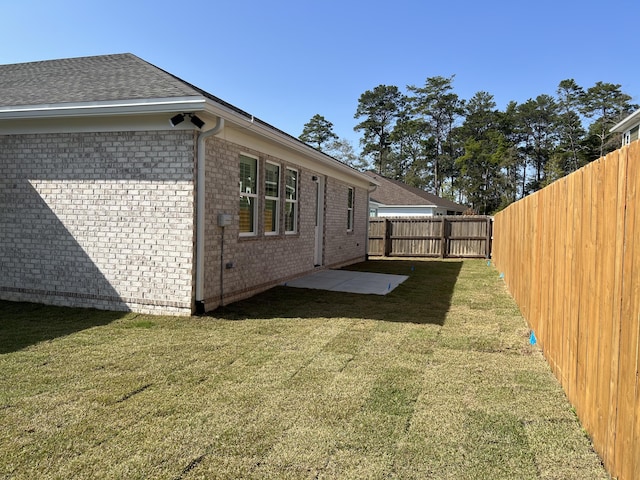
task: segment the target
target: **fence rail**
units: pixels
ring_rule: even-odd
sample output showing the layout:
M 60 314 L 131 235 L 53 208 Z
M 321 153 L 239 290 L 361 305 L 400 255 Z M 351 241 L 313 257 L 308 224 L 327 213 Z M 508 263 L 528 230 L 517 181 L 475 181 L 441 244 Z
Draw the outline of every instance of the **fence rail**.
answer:
M 611 475 L 622 480 L 640 479 L 640 141 L 614 152 L 509 207 L 495 216 L 493 260 L 533 331 L 554 373 L 559 380 Z
M 489 258 L 491 253 L 492 218 L 485 216 L 444 216 L 438 217 L 403 218 L 370 218 L 369 225 L 369 243 L 368 254 L 374 256 L 407 256 L 448 258 L 450 257 Z

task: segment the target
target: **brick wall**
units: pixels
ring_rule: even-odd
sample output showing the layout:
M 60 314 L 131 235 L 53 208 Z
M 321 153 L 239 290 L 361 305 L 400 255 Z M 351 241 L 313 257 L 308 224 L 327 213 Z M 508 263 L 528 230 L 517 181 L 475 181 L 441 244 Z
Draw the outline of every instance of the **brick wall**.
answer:
M 360 188 L 354 188 L 354 226 L 352 232 L 347 232 L 347 209 L 348 187 L 354 186 L 329 177 L 327 187 L 325 219 L 325 255 L 327 265 L 337 267 L 352 263 L 354 259 L 364 260 L 368 230 L 368 213 L 367 190 Z
M 191 313 L 195 282 L 194 259 L 195 251 L 194 132 L 173 130 L 154 132 L 43 134 L 0 136 L 0 262 L 0 299 L 156 313 Z M 205 303 L 208 310 L 219 306 L 222 288 L 226 304 L 314 270 L 316 184 L 311 177 L 322 174 L 297 164 L 294 158 L 282 159 L 217 138 L 207 139 L 205 258 Z M 365 189 L 355 188 L 354 232 L 346 231 L 347 188 L 351 186 L 328 175 L 325 188 L 324 266 L 337 267 L 364 259 L 368 210 Z M 263 234 L 264 165 L 267 160 L 278 163 L 283 173 L 287 166 L 299 170 L 298 233 L 284 234 L 284 201 L 280 210 L 280 231 L 274 237 Z M 238 185 L 240 152 L 259 157 L 260 189 L 258 236 L 248 238 L 238 236 L 239 204 Z M 217 226 L 218 213 L 232 214 L 232 224 L 224 229 L 224 255 L 221 255 L 223 229 Z M 285 195 L 282 175 L 281 200 Z
M 315 217 L 316 207 L 316 184 L 311 177 L 320 173 L 297 165 L 294 159 L 282 159 L 217 138 L 207 140 L 206 197 L 205 298 L 206 310 L 212 309 L 221 304 L 221 284 L 224 288 L 224 304 L 244 298 L 283 282 L 314 270 Z M 325 211 L 324 266 L 337 266 L 364 260 L 368 212 L 365 189 L 356 189 L 355 217 L 356 223 L 353 233 L 346 232 L 347 192 L 348 185 L 328 177 L 326 184 Z M 280 229 L 277 235 L 265 235 L 263 222 L 264 190 L 264 167 L 266 160 L 280 164 L 282 174 L 288 166 L 299 171 L 299 215 L 298 234 L 284 234 L 283 200 L 284 196 L 283 179 L 281 174 L 281 192 Z M 248 154 L 259 158 L 259 207 L 257 236 L 248 238 L 239 236 L 239 153 Z M 220 213 L 232 214 L 232 225 L 224 228 L 224 254 L 221 258 L 223 228 L 217 226 L 217 218 Z M 233 263 L 233 268 L 226 268 L 227 263 Z
M 192 309 L 194 220 L 194 135 L 187 131 L 48 134 L 0 136 L 0 275 L 0 298 L 63 305 L 168 313 L 190 313 Z

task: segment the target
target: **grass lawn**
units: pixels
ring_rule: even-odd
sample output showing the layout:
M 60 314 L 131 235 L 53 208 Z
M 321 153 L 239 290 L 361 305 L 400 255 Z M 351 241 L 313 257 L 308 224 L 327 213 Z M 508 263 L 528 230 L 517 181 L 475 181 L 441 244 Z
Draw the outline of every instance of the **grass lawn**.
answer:
M 407 274 L 411 278 L 385 297 L 279 287 L 204 317 L 181 318 L 57 308 L 0 301 L 0 479 L 119 479 L 314 478 L 491 479 L 609 479 L 564 395 L 538 350 L 528 344 L 528 328 L 494 269 L 484 261 L 375 260 L 351 268 L 377 272 Z

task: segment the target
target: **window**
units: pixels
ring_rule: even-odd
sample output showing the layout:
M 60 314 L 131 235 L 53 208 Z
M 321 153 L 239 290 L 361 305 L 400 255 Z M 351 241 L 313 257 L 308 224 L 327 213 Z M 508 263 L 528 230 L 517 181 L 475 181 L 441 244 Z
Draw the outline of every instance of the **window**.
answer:
M 285 233 L 297 233 L 298 201 L 298 172 L 295 170 L 287 168 L 286 170 L 285 191 Z
M 347 209 L 347 231 L 353 231 L 354 213 L 354 208 L 353 210 L 354 202 L 354 190 L 351 186 L 348 188 Z
M 277 234 L 279 229 L 279 215 L 280 169 L 279 165 L 267 162 L 265 169 L 265 199 L 264 222 L 265 234 Z
M 240 235 L 255 235 L 257 230 L 257 205 L 258 201 L 257 190 L 258 181 L 257 174 L 257 159 L 240 154 Z

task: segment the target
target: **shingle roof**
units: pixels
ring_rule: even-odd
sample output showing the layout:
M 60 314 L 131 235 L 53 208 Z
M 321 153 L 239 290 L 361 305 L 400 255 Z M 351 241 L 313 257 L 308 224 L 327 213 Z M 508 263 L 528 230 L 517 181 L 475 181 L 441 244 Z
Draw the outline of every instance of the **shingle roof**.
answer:
M 244 118 L 294 142 L 306 146 L 309 150 L 362 177 L 362 173 L 339 161 L 317 151 L 297 138 L 257 118 L 245 111 L 229 103 L 130 53 L 32 62 L 17 64 L 0 65 L 0 121 L 3 109 L 11 115 L 14 108 L 42 107 L 48 109 L 61 106 L 68 107 L 64 104 L 90 104 L 101 102 L 140 101 L 155 99 L 190 99 L 207 99 Z
M 130 53 L 42 61 L 18 64 L 0 65 L 0 106 L 20 107 L 24 106 L 128 100 L 201 96 L 213 101 L 255 122 L 263 125 L 298 142 L 303 143 L 298 139 L 239 108 Z
M 133 99 L 181 97 L 202 94 L 191 86 L 162 70 L 131 54 L 122 54 L 75 58 L 6 65 L 0 65 L 0 105 L 13 106 L 106 101 Z
M 422 205 L 431 205 L 456 211 L 463 212 L 467 207 L 427 192 L 418 188 L 403 183 L 399 181 L 387 178 L 374 172 L 368 171 L 366 175 L 378 181 L 381 184 L 372 192 L 370 197 L 372 201 L 386 205 L 413 205 L 417 206 Z

